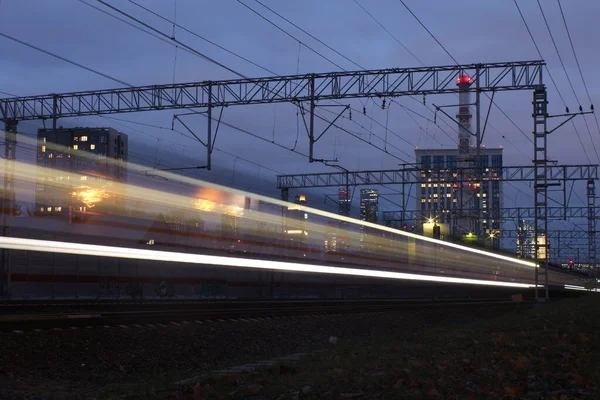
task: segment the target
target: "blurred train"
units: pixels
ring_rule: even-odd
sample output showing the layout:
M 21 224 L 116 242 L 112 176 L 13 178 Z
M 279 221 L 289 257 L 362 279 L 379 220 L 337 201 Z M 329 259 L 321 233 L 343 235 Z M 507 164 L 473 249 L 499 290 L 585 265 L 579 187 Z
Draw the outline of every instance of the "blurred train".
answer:
M 534 263 L 475 249 L 469 249 L 396 231 L 366 227 L 343 221 L 328 221 L 299 213 L 300 218 L 290 217 L 290 213 L 268 213 L 261 211 L 232 212 L 215 214 L 221 225 L 208 226 L 206 213 L 215 213 L 210 210 L 191 215 L 182 213 L 161 214 L 152 216 L 112 216 L 81 213 L 70 218 L 28 216 L 13 219 L 12 237 L 81 243 L 142 249 L 254 259 L 414 274 L 426 277 L 419 280 L 384 279 L 366 276 L 330 275 L 210 265 L 118 258 L 19 250 L 11 250 L 9 258 L 10 269 L 4 274 L 4 283 L 11 298 L 183 298 L 228 299 L 290 298 L 305 299 L 352 298 L 389 298 L 435 296 L 454 283 L 452 278 L 473 279 L 493 284 L 508 284 L 506 290 L 516 292 L 524 289 L 519 284 L 534 285 Z M 549 269 L 549 286 L 562 288 L 566 285 L 583 286 L 584 277 L 556 269 Z M 486 285 L 451 287 L 462 295 L 474 295 L 490 290 Z M 439 282 L 427 282 L 427 276 Z

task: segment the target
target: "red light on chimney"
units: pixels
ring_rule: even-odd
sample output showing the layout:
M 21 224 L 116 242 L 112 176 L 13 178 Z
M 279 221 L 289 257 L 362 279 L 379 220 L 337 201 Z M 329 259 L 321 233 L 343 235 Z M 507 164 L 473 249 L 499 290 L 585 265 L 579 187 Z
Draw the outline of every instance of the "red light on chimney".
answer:
M 462 83 L 470 84 L 472 83 L 472 79 L 470 76 L 466 75 L 461 75 L 463 76 L 458 76 L 457 81 L 457 85 L 464 84 Z

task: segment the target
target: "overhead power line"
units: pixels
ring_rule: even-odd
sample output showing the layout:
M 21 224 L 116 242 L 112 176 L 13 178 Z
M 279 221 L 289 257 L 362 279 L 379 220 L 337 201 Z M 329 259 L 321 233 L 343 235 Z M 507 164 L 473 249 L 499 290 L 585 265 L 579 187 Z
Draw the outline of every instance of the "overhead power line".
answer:
M 133 0 L 128 0 L 129 2 L 151 14 L 192 35 L 232 55 L 248 63 L 261 69 L 274 75 L 278 75 L 276 73 L 270 70 L 263 66 L 256 63 L 251 60 L 220 45 L 179 24 L 175 22 L 138 3 Z
M 133 16 L 109 4 L 102 0 L 96 0 L 114 11 L 132 20 L 158 34 L 170 40 L 187 49 L 202 58 L 232 73 L 239 77 L 247 79 L 248 78 L 244 75 L 208 56 L 180 41 L 175 38 L 170 36 Z
M 26 42 L 4 33 L 0 31 L 0 36 L 1 36 L 25 46 L 50 56 L 68 63 L 93 73 L 97 75 L 108 79 L 123 85 L 131 87 L 132 85 L 111 76 L 103 73 L 81 64 L 56 54 Z
M 557 44 L 554 38 L 544 11 L 542 6 L 539 0 L 536 1 L 538 5 L 544 21 L 546 27 L 558 57 L 564 73 L 567 79 L 569 85 L 580 109 L 581 109 L 581 103 L 575 89 L 565 65 Z M 595 153 L 598 160 L 600 163 L 600 157 L 593 139 L 591 133 L 587 120 L 584 115 L 583 119 L 590 139 Z M 579 132 L 576 132 L 581 142 L 581 140 Z M 583 142 L 581 143 L 587 156 Z
M 537 51 L 540 58 L 544 60 L 544 58 L 535 39 L 523 14 L 517 1 L 518 0 L 513 0 L 516 7 L 520 16 L 533 43 Z M 557 93 L 566 110 L 568 108 L 567 104 L 549 68 L 546 65 L 546 70 Z M 578 130 L 576 126 L 572 120 L 571 122 L 573 127 L 575 131 L 577 137 L 582 147 L 584 154 L 589 162 L 591 162 L 585 146 L 584 145 Z
M 270 7 L 267 6 L 258 0 L 254 0 L 258 3 L 271 12 L 290 24 L 304 33 L 316 41 L 329 49 L 350 62 L 359 68 L 364 70 L 366 68 L 359 64 L 301 27 L 293 22 Z M 258 15 L 263 19 L 299 43 L 300 45 L 305 47 L 321 57 L 325 60 L 344 71 L 346 70 L 327 57 L 318 52 L 284 29 L 260 13 L 239 0 L 237 1 Z M 411 111 L 415 114 L 425 118 L 420 114 L 413 110 L 399 103 L 394 99 L 390 99 L 392 103 L 396 104 L 405 110 Z M 392 133 L 395 136 L 413 146 L 416 146 L 386 127 L 386 132 Z M 382 126 L 381 124 L 372 117 L 362 113 L 370 120 Z M 360 113 L 362 112 L 351 107 L 351 110 Z M 425 134 L 431 136 L 427 131 L 423 130 Z M 353 120 L 349 120 L 356 124 L 358 123 Z M 446 132 L 441 130 L 447 135 L 452 139 Z M 417 126 L 422 129 L 418 123 Z
M 358 0 L 354 0 L 355 3 L 377 24 L 391 37 L 403 48 L 416 60 L 422 65 L 424 64 L 416 55 L 393 34 L 380 22 L 364 7 L 360 3 Z
M 544 21 L 546 27 L 549 34 L 554 47 L 561 65 L 574 96 L 578 104 L 581 105 L 581 102 L 580 102 L 569 75 L 568 71 L 567 71 L 563 60 L 553 35 L 546 17 L 542 6 L 539 0 L 536 1 L 538 5 Z
M 568 37 L 570 44 L 578 70 L 580 76 L 590 104 L 590 108 L 594 109 L 593 108 L 593 102 L 589 91 L 588 86 L 585 80 L 577 54 L 566 19 L 560 0 L 557 0 L 560 11 L 562 18 Z M 594 117 L 599 135 L 600 133 L 600 125 L 597 114 L 594 111 Z
M 406 4 L 403 0 L 399 0 L 402 4 L 417 21 L 429 34 L 436 42 L 445 52 L 458 66 L 460 64 L 443 45 L 436 37 L 425 25 L 414 13 Z

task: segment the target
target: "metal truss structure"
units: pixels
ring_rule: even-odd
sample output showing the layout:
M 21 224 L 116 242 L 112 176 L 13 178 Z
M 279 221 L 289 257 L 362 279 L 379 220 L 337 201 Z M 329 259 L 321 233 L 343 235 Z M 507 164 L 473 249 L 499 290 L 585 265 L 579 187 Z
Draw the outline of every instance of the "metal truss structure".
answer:
M 572 230 L 568 231 L 564 230 L 550 230 L 546 232 L 547 237 L 551 239 L 579 240 L 582 239 L 587 240 L 589 239 L 589 235 L 587 231 L 579 230 Z M 502 230 L 500 233 L 501 237 L 507 239 L 518 239 L 519 230 Z
M 448 169 L 444 170 L 426 170 L 419 168 L 412 167 L 392 170 L 375 170 L 283 175 L 277 175 L 277 189 L 333 187 L 373 185 L 411 184 L 432 183 L 445 183 L 462 182 L 465 176 L 469 176 L 479 169 L 475 167 Z M 598 165 L 548 165 L 544 171 L 548 175 L 548 180 L 557 182 L 598 179 Z M 535 182 L 536 167 L 531 166 L 510 166 L 483 171 L 483 180 L 497 180 L 503 182 Z
M 402 68 L 324 73 L 217 81 L 208 81 L 178 84 L 157 85 L 15 98 L 0 99 L 0 113 L 3 120 L 33 120 L 172 109 L 226 107 L 236 105 L 258 104 L 284 102 L 305 102 L 352 98 L 409 96 L 460 92 L 455 83 L 459 75 L 469 74 L 482 91 L 533 90 L 542 86 L 542 69 L 544 61 L 511 62 L 457 65 L 432 67 Z
M 600 217 L 600 207 L 580 207 L 565 206 L 561 207 L 547 207 L 547 215 L 548 219 L 557 220 L 562 220 L 574 218 L 583 218 L 590 219 L 590 210 L 594 219 Z M 515 207 L 513 208 L 502 208 L 497 216 L 500 219 L 533 219 L 535 215 L 535 207 Z M 402 222 L 407 220 L 406 215 L 417 215 L 421 214 L 421 210 L 408 210 L 406 211 L 399 210 L 395 211 L 383 211 L 381 219 L 385 222 Z

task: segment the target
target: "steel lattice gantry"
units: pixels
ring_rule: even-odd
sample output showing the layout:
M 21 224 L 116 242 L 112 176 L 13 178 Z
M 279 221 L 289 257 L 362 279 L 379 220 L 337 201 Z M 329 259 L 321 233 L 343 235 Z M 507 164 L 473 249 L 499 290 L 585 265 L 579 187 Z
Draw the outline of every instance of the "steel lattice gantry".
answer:
M 581 218 L 589 218 L 590 207 L 572 207 L 548 207 L 547 215 L 549 219 L 560 220 L 558 219 Z M 534 218 L 535 212 L 535 207 L 515 207 L 513 208 L 502 208 L 496 218 L 503 219 L 530 219 Z M 421 213 L 421 210 L 408 210 L 404 212 L 400 210 L 396 211 L 383 211 L 382 218 L 384 222 L 399 222 L 406 221 L 406 215 L 409 214 L 415 215 Z M 594 218 L 600 218 L 600 207 L 592 207 Z
M 455 83 L 460 74 L 469 74 L 482 91 L 533 90 L 542 86 L 542 69 L 544 61 L 512 62 L 458 65 L 431 67 L 403 68 L 324 73 L 217 81 L 208 81 L 179 84 L 156 85 L 137 87 L 0 99 L 0 113 L 3 120 L 32 120 L 171 109 L 224 107 L 238 105 L 286 102 L 304 102 L 350 98 L 381 97 L 458 93 Z M 475 84 L 469 91 L 475 91 Z
M 346 186 L 346 178 L 349 186 L 404 184 L 420 184 L 424 182 L 441 183 L 463 182 L 465 176 L 469 176 L 480 169 L 474 167 L 442 170 L 426 170 L 418 168 L 404 168 L 392 170 L 381 170 L 317 173 L 286 175 L 277 175 L 277 188 L 282 189 L 330 187 Z M 566 181 L 598 179 L 598 165 L 550 165 L 546 167 L 546 172 L 550 181 Z M 534 182 L 536 168 L 532 166 L 509 166 L 483 171 L 483 180 L 498 180 L 502 182 Z

